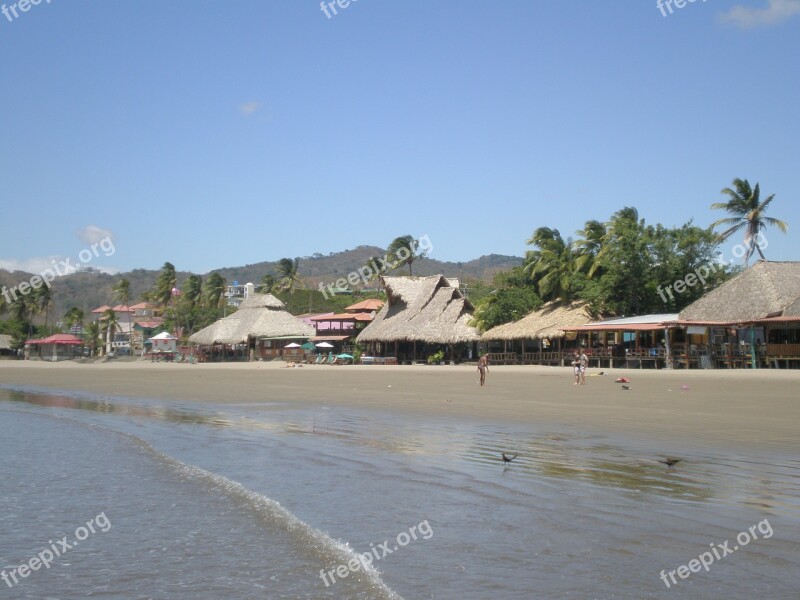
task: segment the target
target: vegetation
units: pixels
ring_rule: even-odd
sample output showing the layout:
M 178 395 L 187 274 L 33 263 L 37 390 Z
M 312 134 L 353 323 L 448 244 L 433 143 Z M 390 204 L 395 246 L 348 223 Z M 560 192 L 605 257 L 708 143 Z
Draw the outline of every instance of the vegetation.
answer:
M 278 263 L 276 268 L 278 277 L 277 286 L 277 290 L 289 291 L 292 295 L 297 287 L 305 287 L 299 275 L 299 259 L 282 258 Z
M 787 223 L 778 219 L 765 216 L 765 212 L 775 196 L 774 193 L 761 202 L 760 197 L 760 188 L 758 183 L 752 189 L 748 180 L 737 179 L 733 180 L 733 188 L 725 188 L 720 192 L 730 198 L 727 202 L 718 202 L 711 205 L 712 209 L 723 210 L 734 216 L 716 220 L 711 227 L 728 226 L 716 238 L 716 242 L 723 242 L 740 230 L 744 230 L 744 245 L 747 251 L 743 258 L 746 265 L 753 254 L 757 250 L 761 259 L 765 260 L 762 248 L 764 241 L 761 235 L 768 225 L 777 227 L 781 232 L 786 233 L 788 228 Z
M 396 238 L 390 243 L 387 252 L 390 270 L 397 269 L 407 265 L 409 269 L 409 275 L 413 275 L 412 269 L 412 265 L 417 259 L 424 258 L 426 254 L 425 252 L 419 252 L 420 242 L 410 235 L 405 235 Z

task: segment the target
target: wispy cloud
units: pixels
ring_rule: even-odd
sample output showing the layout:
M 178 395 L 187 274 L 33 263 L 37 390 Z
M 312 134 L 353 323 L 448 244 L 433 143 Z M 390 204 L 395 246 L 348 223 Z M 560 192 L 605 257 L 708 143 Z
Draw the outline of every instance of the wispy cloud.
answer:
M 260 109 L 262 105 L 260 102 L 253 100 L 240 105 L 239 110 L 244 116 L 249 117 Z
M 76 231 L 76 235 L 80 240 L 86 244 L 90 244 L 97 243 L 107 238 L 114 239 L 113 231 L 101 228 L 95 225 L 88 225 L 81 230 Z
M 723 21 L 743 28 L 751 28 L 778 24 L 800 14 L 800 0 L 767 0 L 767 5 L 762 8 L 752 8 L 739 5 L 720 15 Z

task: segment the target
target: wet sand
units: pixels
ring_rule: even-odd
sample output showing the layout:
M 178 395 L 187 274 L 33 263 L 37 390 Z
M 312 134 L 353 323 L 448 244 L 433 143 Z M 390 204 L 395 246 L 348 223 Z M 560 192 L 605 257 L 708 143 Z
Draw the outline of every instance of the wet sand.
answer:
M 475 366 L 306 366 L 302 368 L 285 368 L 282 363 L 180 364 L 137 362 L 90 364 L 0 361 L 0 385 L 34 386 L 56 390 L 82 390 L 96 394 L 206 403 L 292 403 L 301 406 L 346 406 L 418 417 L 452 419 L 469 422 L 525 422 L 545 426 L 576 428 L 590 434 L 622 435 L 665 452 L 686 453 L 692 448 L 728 448 L 737 450 L 796 453 L 800 437 L 800 371 L 761 370 L 703 371 L 606 370 L 602 377 L 597 369 L 590 370 L 586 386 L 574 386 L 571 368 L 491 366 L 486 387 L 480 388 Z M 630 378 L 629 392 L 613 381 L 618 377 Z

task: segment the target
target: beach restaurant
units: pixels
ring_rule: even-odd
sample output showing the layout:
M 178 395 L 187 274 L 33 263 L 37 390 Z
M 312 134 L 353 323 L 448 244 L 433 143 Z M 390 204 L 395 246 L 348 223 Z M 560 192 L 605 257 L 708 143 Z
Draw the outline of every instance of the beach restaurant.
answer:
M 237 311 L 219 320 L 189 337 L 189 343 L 198 347 L 201 361 L 238 361 L 284 359 L 299 360 L 304 353 L 300 345 L 314 335 L 314 328 L 289 313 L 282 301 L 270 294 L 259 294 L 253 293 L 242 301 Z
M 674 368 L 800 368 L 800 262 L 758 262 L 703 296 L 676 315 L 653 315 L 592 323 L 568 330 L 584 337 L 580 343 L 598 366 L 603 366 L 603 348 L 622 343 L 625 352 L 606 362 L 610 366 Z
M 564 365 L 565 356 L 570 356 L 574 350 L 577 334 L 564 328 L 581 326 L 592 322 L 592 316 L 586 303 L 582 302 L 574 302 L 567 304 L 549 302 L 539 309 L 514 322 L 506 323 L 487 330 L 481 337 L 489 354 L 491 364 L 513 364 Z
M 357 337 L 356 341 L 367 346 L 366 358 L 378 362 L 387 360 L 410 363 L 423 360 L 442 351 L 443 355 L 442 361 L 456 361 L 467 357 L 480 338 L 478 330 L 468 324 L 472 320 L 473 305 L 460 293 L 458 280 L 445 278 L 441 275 L 428 276 L 381 276 L 380 281 L 387 295 L 387 302 Z

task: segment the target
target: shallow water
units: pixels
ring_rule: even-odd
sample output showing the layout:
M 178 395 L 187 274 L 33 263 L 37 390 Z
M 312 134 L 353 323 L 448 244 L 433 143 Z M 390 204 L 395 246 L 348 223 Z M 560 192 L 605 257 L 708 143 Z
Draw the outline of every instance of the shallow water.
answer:
M 46 569 L 39 569 L 10 588 L 0 580 L 1 592 L 13 598 L 121 597 L 130 598 L 600 598 L 797 598 L 800 567 L 800 458 L 797 454 L 725 455 L 692 446 L 674 469 L 655 462 L 661 456 L 629 439 L 586 435 L 575 429 L 540 429 L 534 424 L 461 424 L 447 418 L 419 422 L 387 412 L 274 404 L 206 405 L 8 388 L 0 390 L 0 498 L 9 509 L 0 514 L 0 566 L 9 571 L 102 512 L 111 523 L 109 531 L 92 534 Z M 659 577 L 730 539 L 766 519 L 773 536 L 755 530 L 761 538 L 668 588 Z M 379 557 L 366 574 L 361 567 L 341 579 L 335 568 L 356 556 L 353 551 Z M 502 451 L 520 455 L 507 467 L 498 459 Z

